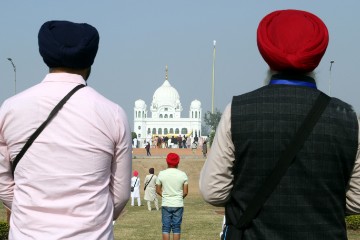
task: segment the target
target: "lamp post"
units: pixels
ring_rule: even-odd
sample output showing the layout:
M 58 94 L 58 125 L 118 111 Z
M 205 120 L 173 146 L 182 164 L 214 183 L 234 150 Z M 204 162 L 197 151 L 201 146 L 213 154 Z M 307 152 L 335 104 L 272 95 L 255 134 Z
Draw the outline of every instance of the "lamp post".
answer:
M 215 64 L 216 48 L 216 40 L 214 40 L 213 43 L 213 57 L 212 74 L 212 111 L 211 111 L 213 115 L 214 111 L 214 96 L 215 88 L 214 90 L 215 80 Z
M 14 77 L 14 87 L 15 91 L 14 89 L 16 95 L 16 67 L 14 63 L 11 58 L 7 58 L 7 61 L 8 59 L 11 63 L 13 67 L 15 79 Z
M 329 96 L 331 96 L 331 87 L 332 73 L 331 75 L 332 66 L 334 62 L 334 60 L 332 60 L 330 61 L 329 76 Z

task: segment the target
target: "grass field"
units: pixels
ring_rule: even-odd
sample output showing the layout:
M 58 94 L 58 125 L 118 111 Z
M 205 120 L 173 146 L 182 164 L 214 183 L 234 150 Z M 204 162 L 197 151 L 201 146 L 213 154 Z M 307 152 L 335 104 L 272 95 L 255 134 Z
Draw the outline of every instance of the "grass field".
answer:
M 204 202 L 200 195 L 198 187 L 199 175 L 200 170 L 204 163 L 204 160 L 199 153 L 192 157 L 191 152 L 187 154 L 184 155 L 180 162 L 179 168 L 187 173 L 189 180 L 189 195 L 185 198 L 185 202 L 181 240 L 218 240 L 222 222 L 224 209 L 212 206 Z M 129 202 L 120 217 L 116 222 L 114 228 L 115 240 L 157 240 L 161 239 L 161 211 L 147 211 L 146 203 L 142 198 L 142 206 L 138 207 L 131 207 Z M 138 171 L 141 182 L 141 197 L 143 198 L 144 194 L 143 190 L 145 176 L 148 174 L 148 170 L 151 166 L 155 168 L 155 174 L 166 168 L 165 157 L 159 158 L 154 157 L 150 158 L 144 158 L 140 155 L 135 155 L 136 159 L 133 159 L 133 169 Z M 348 236 L 349 240 L 360 240 L 360 231 L 348 231 Z M 4 208 L 0 210 L 0 221 L 5 221 L 6 219 Z M 161 199 L 159 198 L 159 204 L 161 204 Z
M 212 240 L 219 239 L 219 234 L 221 230 L 221 225 L 223 217 L 223 213 L 216 213 L 216 208 L 204 203 L 199 197 L 190 196 L 185 202 L 184 214 L 183 218 L 181 239 L 184 240 Z M 116 222 L 114 231 L 115 233 L 115 239 L 123 239 L 130 240 L 134 239 L 149 240 L 161 239 L 161 210 L 157 212 L 154 208 L 151 212 L 147 210 L 145 201 L 141 207 L 134 206 L 134 207 L 127 206 L 125 214 Z
M 188 174 L 189 180 L 189 194 L 185 201 L 181 240 L 218 240 L 222 222 L 224 209 L 212 206 L 204 202 L 200 195 L 198 187 L 199 176 L 199 172 L 205 160 L 201 158 L 194 159 L 187 157 L 180 161 L 179 169 L 183 170 Z M 128 203 L 123 214 L 116 222 L 114 230 L 115 234 L 115 239 L 120 240 L 133 240 L 137 239 L 146 240 L 154 240 L 161 239 L 161 211 L 147 211 L 146 202 L 142 200 L 142 207 L 131 207 Z M 139 159 L 133 159 L 133 169 L 139 171 L 142 187 L 139 188 L 142 190 L 144 177 L 148 174 L 148 168 L 155 167 L 155 174 L 167 167 L 164 159 L 153 158 Z M 360 231 L 352 231 L 348 230 L 348 236 L 349 240 L 360 240 Z M 140 195 L 143 197 L 143 190 Z M 160 197 L 158 202 L 161 203 Z
M 185 198 L 185 202 L 181 240 L 212 240 L 219 239 L 219 235 L 223 218 L 223 208 L 214 207 L 204 202 L 200 195 L 198 188 L 199 172 L 204 162 L 204 158 L 192 159 L 187 158 L 180 161 L 179 169 L 185 171 L 189 178 L 189 195 Z M 161 239 L 161 211 L 152 210 L 151 212 L 147 210 L 146 202 L 142 200 L 142 207 L 131 207 L 129 202 L 124 212 L 115 225 L 115 239 L 123 239 L 130 240 L 134 239 L 149 240 Z M 164 159 L 133 159 L 133 169 L 138 171 L 141 182 L 141 197 L 143 198 L 144 177 L 148 174 L 148 170 L 151 166 L 155 168 L 155 174 L 166 168 L 166 163 Z M 162 198 L 158 198 L 160 204 Z

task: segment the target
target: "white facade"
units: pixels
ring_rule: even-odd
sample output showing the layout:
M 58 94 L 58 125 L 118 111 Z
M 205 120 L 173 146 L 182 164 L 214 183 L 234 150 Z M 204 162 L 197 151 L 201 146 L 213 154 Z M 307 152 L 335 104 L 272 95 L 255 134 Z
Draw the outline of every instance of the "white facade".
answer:
M 166 75 L 164 83 L 154 92 L 153 98 L 150 107 L 151 116 L 149 117 L 146 102 L 140 99 L 135 101 L 134 114 L 134 131 L 137 135 L 140 147 L 143 147 L 145 142 L 150 141 L 155 136 L 165 136 L 163 135 L 173 136 L 184 135 L 192 137 L 196 136 L 201 136 L 201 115 L 202 117 L 201 102 L 198 100 L 193 100 L 190 106 L 188 118 L 182 118 L 181 115 L 183 108 L 180 101 L 180 97 L 177 91 L 170 83 L 167 76 L 167 67 L 166 69 Z

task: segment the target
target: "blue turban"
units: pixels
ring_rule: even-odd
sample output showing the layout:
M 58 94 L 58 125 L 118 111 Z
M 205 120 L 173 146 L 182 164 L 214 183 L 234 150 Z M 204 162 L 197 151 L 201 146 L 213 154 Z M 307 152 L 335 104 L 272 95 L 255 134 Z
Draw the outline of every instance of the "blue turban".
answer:
M 41 27 L 38 36 L 39 52 L 45 62 L 49 68 L 58 67 L 66 67 L 78 69 L 89 68 L 93 63 L 98 50 L 99 38 L 98 31 L 91 25 L 84 23 L 75 23 L 67 21 L 47 21 Z

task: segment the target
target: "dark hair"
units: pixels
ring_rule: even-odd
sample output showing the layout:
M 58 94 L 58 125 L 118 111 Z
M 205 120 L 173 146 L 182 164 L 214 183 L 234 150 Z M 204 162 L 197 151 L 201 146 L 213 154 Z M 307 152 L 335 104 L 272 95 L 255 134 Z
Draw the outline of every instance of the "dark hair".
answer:
M 150 174 L 154 174 L 154 168 L 150 168 L 149 171 Z

